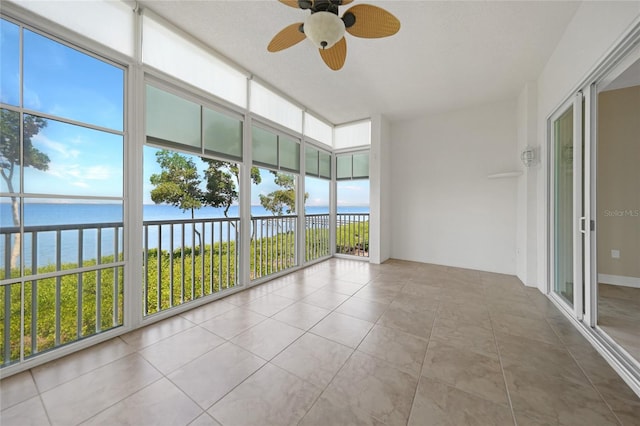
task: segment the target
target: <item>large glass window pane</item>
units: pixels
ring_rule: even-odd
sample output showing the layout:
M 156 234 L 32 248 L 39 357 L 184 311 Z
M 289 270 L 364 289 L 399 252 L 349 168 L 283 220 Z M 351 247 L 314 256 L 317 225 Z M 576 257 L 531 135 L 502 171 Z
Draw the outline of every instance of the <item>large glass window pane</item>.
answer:
M 302 110 L 266 88 L 255 81 L 251 81 L 251 89 L 250 110 L 266 118 L 282 125 L 297 132 L 302 132 Z
M 24 199 L 24 218 L 25 234 L 24 249 L 25 265 L 35 270 L 56 265 L 59 258 L 61 269 L 81 267 L 87 262 L 94 264 L 99 258 L 99 263 L 111 263 L 122 259 L 123 247 L 122 225 L 123 221 L 123 202 L 102 202 L 98 203 L 94 200 L 78 199 L 62 202 L 58 199 Z M 46 226 L 54 227 L 54 231 L 39 229 Z M 104 224 L 112 224 L 105 228 Z
M 554 219 L 554 253 L 555 257 L 554 274 L 554 291 L 569 303 L 573 304 L 573 213 L 573 109 L 572 106 L 558 119 L 554 123 L 554 202 L 555 206 Z
M 331 154 L 321 151 L 319 153 L 319 175 L 324 178 L 331 179 Z
M 148 137 L 155 138 L 163 142 L 173 143 L 195 147 L 199 153 L 201 145 L 201 132 L 200 105 L 184 99 L 151 86 L 147 84 L 146 113 L 146 133 Z
M 20 102 L 20 78 L 19 74 L 20 38 L 20 30 L 18 26 L 3 19 L 0 22 L 0 101 L 3 103 L 18 106 Z
M 242 158 L 242 121 L 234 118 L 229 117 L 219 112 L 204 108 L 203 113 L 204 141 L 204 146 L 206 151 L 240 159 Z
M 24 87 L 23 100 L 25 108 L 103 127 L 123 131 L 124 109 L 124 71 L 114 66 L 30 31 L 24 30 Z
M 25 114 L 24 123 L 25 127 L 38 127 L 39 131 L 32 136 L 32 148 L 30 152 L 25 152 L 24 185 L 24 192 L 43 194 L 101 196 L 121 197 L 123 193 L 123 140 L 122 136 Z
M 305 214 L 329 214 L 330 182 L 325 179 L 307 176 L 305 179 Z
M 364 153 L 360 154 L 353 154 L 353 178 L 362 178 L 369 177 L 369 153 Z
M 305 174 L 317 176 L 319 172 L 319 166 L 318 159 L 319 151 L 313 147 L 307 146 L 305 148 Z
M 336 158 L 337 164 L 337 179 L 352 179 L 352 155 L 347 155 L 345 156 L 339 156 Z
M 279 167 L 294 171 L 299 171 L 300 167 L 300 146 L 298 142 L 292 139 L 286 137 L 280 136 L 279 139 Z
M 2 238 L 0 238 L 0 280 L 20 276 L 19 266 L 21 261 L 21 248 L 19 239 L 16 243 L 16 236 L 20 234 L 20 226 L 22 202 L 21 197 L 0 197 L 0 228 L 2 231 Z
M 252 144 L 253 162 L 276 167 L 278 166 L 278 139 L 276 135 L 263 129 L 257 127 L 253 127 L 252 132 L 252 136 L 253 146 Z
M 20 115 L 18 112 L 2 109 L 0 112 L 0 165 L 1 170 L 0 192 L 5 193 L 13 193 L 20 192 L 19 181 L 20 183 L 20 167 L 21 163 L 20 146 Z M 25 146 L 28 152 L 30 151 L 32 134 L 28 132 L 34 132 L 37 134 L 37 126 L 29 126 L 25 135 Z
M 597 294 L 597 319 L 599 327 L 612 338 L 640 363 L 639 339 L 640 331 L 640 237 L 640 169 L 637 164 L 640 157 L 640 79 L 640 55 L 636 54 L 636 61 L 631 65 L 624 61 L 610 73 L 619 75 L 611 81 L 611 77 L 605 79 L 606 85 L 601 83 L 598 88 L 597 113 L 598 142 L 595 154 L 597 171 L 595 188 L 597 236 L 596 240 L 598 289 Z

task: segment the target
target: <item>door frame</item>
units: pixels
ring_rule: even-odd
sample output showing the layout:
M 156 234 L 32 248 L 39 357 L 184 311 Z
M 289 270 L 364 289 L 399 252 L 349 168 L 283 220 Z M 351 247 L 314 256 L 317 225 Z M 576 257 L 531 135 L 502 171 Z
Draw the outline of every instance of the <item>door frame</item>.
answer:
M 583 96 L 582 91 L 578 91 L 553 112 L 547 121 L 548 161 L 548 201 L 549 205 L 548 214 L 548 284 L 547 293 L 566 310 L 574 315 L 577 319 L 581 320 L 583 316 L 583 281 L 584 277 L 583 268 L 584 260 L 582 255 L 583 247 L 583 235 L 580 231 L 582 222 L 584 224 L 582 187 L 583 165 L 582 157 L 583 119 Z M 573 126 L 572 143 L 573 151 L 572 178 L 572 232 L 573 300 L 571 305 L 555 292 L 555 274 L 556 270 L 555 255 L 555 167 L 555 145 L 556 137 L 554 123 L 570 109 L 573 108 L 572 115 Z

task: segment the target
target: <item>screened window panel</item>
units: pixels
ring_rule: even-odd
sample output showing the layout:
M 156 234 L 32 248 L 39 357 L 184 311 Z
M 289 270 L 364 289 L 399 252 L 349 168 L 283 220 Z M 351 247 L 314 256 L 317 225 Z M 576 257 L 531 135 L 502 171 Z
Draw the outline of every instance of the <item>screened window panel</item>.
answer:
M 107 128 L 123 131 L 124 115 L 124 70 L 29 30 L 23 30 L 23 83 L 24 87 L 23 104 L 25 108 Z
M 255 113 L 295 131 L 302 133 L 302 110 L 266 88 L 255 81 L 251 81 L 251 89 L 250 110 Z
M 276 167 L 278 166 L 278 139 L 276 135 L 266 130 L 257 127 L 253 127 L 252 132 L 252 147 L 253 161 L 259 163 Z
M 309 146 L 305 146 L 305 173 L 309 175 L 317 176 L 319 173 L 319 164 L 318 160 L 319 152 L 318 150 Z
M 203 108 L 204 145 L 205 151 L 216 154 L 219 154 L 236 159 L 242 159 L 242 121 L 238 119 L 227 116 L 221 113 L 207 108 Z
M 201 130 L 200 105 L 186 100 L 151 86 L 147 85 L 146 94 L 146 136 L 157 139 L 161 142 L 166 142 L 189 146 L 195 148 L 199 152 L 201 148 Z
M 353 154 L 353 175 L 352 173 L 353 178 L 365 178 L 369 177 L 369 153 L 362 153 L 358 154 Z
M 334 148 L 338 149 L 369 145 L 371 142 L 371 122 L 369 120 L 360 122 L 336 127 L 334 135 Z
M 352 179 L 352 155 L 346 155 L 344 156 L 340 156 L 336 158 L 337 164 L 337 179 Z
M 159 20 L 145 14 L 143 18 L 143 62 L 152 66 L 208 92 L 227 100 L 242 107 L 246 107 L 247 85 L 247 80 L 245 75 L 216 57 L 211 53 L 198 46 L 177 32 L 169 28 Z
M 0 100 L 2 103 L 19 106 L 20 102 L 20 63 L 20 27 L 6 20 L 2 19 L 0 22 Z
M 310 137 L 319 142 L 321 142 L 329 146 L 332 146 L 333 140 L 332 127 L 305 111 L 304 116 L 304 134 Z
M 319 153 L 319 176 L 329 179 L 331 179 L 331 154 L 321 151 Z
M 124 145 L 123 136 L 111 133 L 74 125 L 55 120 L 45 119 L 28 114 L 24 114 L 25 127 L 38 122 L 42 123 L 37 140 L 32 140 L 33 146 L 49 159 L 48 168 L 41 170 L 29 166 L 23 169 L 25 193 L 32 193 L 79 196 L 96 196 L 123 197 L 123 169 Z M 54 140 L 56 144 L 50 144 L 39 142 Z
M 288 137 L 280 136 L 279 139 L 279 167 L 298 172 L 300 169 L 300 144 L 296 141 Z
M 20 183 L 21 154 L 20 143 L 20 113 L 15 111 L 0 109 L 0 126 L 1 156 L 3 163 L 2 168 L 8 177 L 7 168 L 13 165 L 14 171 L 10 180 L 0 179 L 0 192 L 7 193 L 16 193 L 21 192 Z M 33 125 L 33 123 L 26 123 Z
M 132 7 L 123 1 L 101 0 L 94 0 L 90 1 L 19 1 L 20 6 L 61 25 L 73 31 L 109 47 L 128 56 L 133 58 L 135 35 L 134 30 L 135 14 Z

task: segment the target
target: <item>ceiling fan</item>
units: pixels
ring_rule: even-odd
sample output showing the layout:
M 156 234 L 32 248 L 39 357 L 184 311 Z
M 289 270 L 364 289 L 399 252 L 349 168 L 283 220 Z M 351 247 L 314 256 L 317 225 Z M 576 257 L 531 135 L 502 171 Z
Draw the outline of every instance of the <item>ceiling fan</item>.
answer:
M 347 49 L 344 35 L 345 31 L 354 36 L 364 38 L 378 38 L 390 36 L 398 32 L 400 28 L 400 22 L 394 15 L 379 7 L 362 3 L 351 7 L 339 18 L 338 13 L 339 6 L 351 3 L 354 0 L 278 0 L 288 6 L 305 10 L 310 10 L 311 14 L 303 22 L 291 24 L 283 29 L 273 37 L 267 48 L 269 52 L 277 52 L 292 46 L 307 38 L 318 48 L 321 56 L 327 66 L 333 70 L 338 70 L 343 67 L 346 57 Z

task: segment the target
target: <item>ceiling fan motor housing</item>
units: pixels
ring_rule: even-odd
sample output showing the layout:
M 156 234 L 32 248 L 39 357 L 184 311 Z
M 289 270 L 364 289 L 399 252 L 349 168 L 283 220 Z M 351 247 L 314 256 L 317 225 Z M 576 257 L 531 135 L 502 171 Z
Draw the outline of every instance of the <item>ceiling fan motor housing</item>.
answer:
M 320 49 L 329 49 L 344 37 L 345 29 L 345 24 L 337 15 L 330 12 L 320 11 L 312 14 L 307 17 L 304 23 L 304 32 L 307 37 L 314 45 Z

